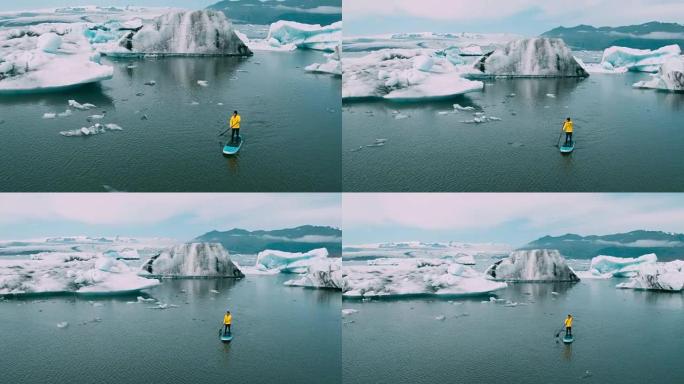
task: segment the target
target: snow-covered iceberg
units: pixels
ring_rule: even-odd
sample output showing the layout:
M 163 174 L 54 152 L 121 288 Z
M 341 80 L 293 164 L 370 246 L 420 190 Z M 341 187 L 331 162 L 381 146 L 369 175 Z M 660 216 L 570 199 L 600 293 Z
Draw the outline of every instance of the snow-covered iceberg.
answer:
M 142 267 L 141 274 L 146 275 L 165 277 L 182 278 L 215 277 L 242 277 L 244 276 L 240 269 L 232 262 L 228 253 L 220 243 L 187 243 L 185 244 L 177 245 L 172 248 L 150 258 Z
M 138 276 L 137 269 L 130 267 L 123 261 L 108 257 L 102 254 L 76 253 L 52 253 L 36 255 L 32 260 L 20 259 L 0 260 L 0 295 L 7 294 L 19 295 L 26 294 L 61 293 L 74 293 L 86 295 L 127 294 L 135 292 L 158 285 L 159 281 Z
M 684 261 L 680 260 L 664 263 L 650 263 L 641 266 L 633 277 L 628 281 L 617 285 L 617 288 L 643 290 L 670 291 L 682 291 L 684 288 Z
M 289 273 L 299 274 L 308 272 L 308 266 L 320 259 L 326 260 L 328 257 L 328 251 L 324 247 L 306 252 L 289 252 L 274 250 L 265 250 L 257 254 L 256 262 L 254 267 L 242 267 L 246 274 L 266 274 Z
M 684 56 L 678 56 L 667 59 L 660 67 L 657 73 L 652 75 L 651 79 L 635 83 L 633 87 L 637 88 L 654 89 L 669 91 L 680 92 L 684 91 Z
M 315 63 L 305 67 L 305 71 L 316 73 L 325 73 L 340 76 L 342 75 L 342 69 L 340 53 L 340 46 L 336 46 L 334 51 L 325 55 L 328 61 L 325 63 Z
M 472 74 L 475 76 L 529 77 L 585 77 L 590 75 L 574 57 L 571 51 L 561 39 L 545 38 L 527 38 L 512 41 L 484 56 L 474 64 L 474 68 L 480 72 Z
M 484 84 L 480 81 L 467 80 L 461 76 L 461 69 L 450 62 L 447 58 L 436 55 L 434 50 L 424 49 L 383 49 L 361 57 L 344 58 L 342 62 L 343 72 L 342 98 L 380 98 L 398 100 L 407 100 L 445 97 L 483 90 Z
M 495 263 L 487 269 L 486 273 L 491 279 L 499 281 L 522 282 L 575 282 L 580 280 L 573 270 L 568 266 L 565 260 L 557 250 L 539 249 L 525 250 L 512 252 L 508 257 Z
M 351 298 L 418 296 L 465 296 L 486 294 L 507 287 L 506 283 L 493 281 L 486 278 L 484 274 L 471 268 L 447 259 L 379 259 L 370 261 L 365 265 L 345 265 L 343 269 L 343 296 Z
M 299 277 L 285 282 L 284 285 L 316 288 L 320 288 L 341 289 L 343 284 L 342 281 L 342 258 L 316 258 L 311 260 L 307 267 L 306 272 Z
M 311 49 L 331 52 L 341 45 L 342 37 L 342 21 L 325 26 L 315 24 L 306 24 L 290 21 L 280 20 L 270 25 L 267 39 L 247 41 L 248 46 L 255 50 L 272 50 L 287 51 L 297 49 Z
M 662 47 L 655 50 L 641 49 L 637 49 L 625 47 L 613 46 L 604 50 L 600 65 L 605 71 L 623 72 L 627 71 L 646 72 L 657 72 L 662 64 L 669 59 L 681 56 L 681 48 L 675 44 Z
M 127 31 L 114 46 L 105 46 L 101 48 L 104 54 L 112 56 L 151 55 L 173 56 L 178 55 L 197 55 L 244 56 L 253 54 L 235 32 L 232 24 L 222 12 L 210 10 L 200 10 L 196 11 L 175 11 L 164 14 L 156 18 L 150 23 L 146 23 L 138 30 Z
M 18 29 L 0 30 L 0 93 L 21 93 L 54 91 L 109 79 L 113 76 L 113 68 L 100 63 L 100 54 L 94 51 L 83 34 L 83 24 L 74 26 L 42 24 Z
M 649 254 L 634 258 L 625 258 L 602 255 L 592 258 L 590 266 L 587 274 L 581 274 L 580 276 L 599 278 L 609 278 L 614 277 L 619 278 L 632 277 L 636 275 L 638 271 L 646 265 L 651 265 L 657 263 L 657 256 L 654 254 Z

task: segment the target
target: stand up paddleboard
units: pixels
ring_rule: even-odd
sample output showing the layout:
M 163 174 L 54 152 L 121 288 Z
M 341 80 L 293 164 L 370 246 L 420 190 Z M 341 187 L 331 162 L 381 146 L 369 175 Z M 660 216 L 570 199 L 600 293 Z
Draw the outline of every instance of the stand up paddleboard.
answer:
M 574 337 L 572 336 L 567 336 L 567 335 L 562 338 L 564 339 L 562 339 L 565 344 L 569 344 L 573 342 L 574 341 Z
M 233 338 L 232 333 L 228 333 L 224 335 L 225 334 L 221 333 L 220 336 L 221 341 L 226 342 L 230 342 Z
M 223 149 L 223 154 L 226 155 L 234 155 L 238 153 L 241 148 L 244 141 L 241 135 L 240 135 L 236 141 L 230 141 L 226 143 Z
M 560 152 L 564 154 L 573 152 L 575 145 L 575 144 L 574 140 L 569 143 L 570 144 L 565 144 L 565 143 L 561 146 L 560 147 Z

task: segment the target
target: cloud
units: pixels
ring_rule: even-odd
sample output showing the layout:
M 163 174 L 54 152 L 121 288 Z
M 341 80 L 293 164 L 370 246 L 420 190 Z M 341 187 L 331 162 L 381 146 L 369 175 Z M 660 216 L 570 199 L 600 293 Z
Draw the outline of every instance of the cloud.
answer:
M 98 193 L 86 194 L 3 194 L 0 198 L 0 224 L 9 224 L 35 220 L 52 221 L 66 221 L 94 225 L 149 225 L 180 217 L 191 222 L 202 223 L 224 220 L 235 226 L 239 225 L 263 228 L 284 225 L 315 224 L 340 225 L 339 196 L 327 194 L 218 194 L 148 193 L 116 193 L 112 194 Z
M 488 231 L 503 225 L 516 225 L 522 227 L 543 230 L 551 235 L 572 232 L 583 234 L 600 234 L 638 229 L 651 229 L 684 231 L 684 196 L 670 195 L 570 194 L 474 194 L 461 193 L 457 194 L 356 194 L 343 196 L 343 229 L 348 228 L 398 227 L 425 230 L 475 230 Z

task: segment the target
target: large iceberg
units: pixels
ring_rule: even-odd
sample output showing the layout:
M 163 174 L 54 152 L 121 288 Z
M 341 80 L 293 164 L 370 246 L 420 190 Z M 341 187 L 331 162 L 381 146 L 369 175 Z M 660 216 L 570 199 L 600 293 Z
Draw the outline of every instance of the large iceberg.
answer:
M 270 25 L 268 35 L 265 40 L 255 40 L 248 43 L 250 47 L 256 50 L 293 50 L 298 48 L 318 50 L 331 52 L 341 45 L 342 37 L 342 21 L 325 26 L 299 23 L 290 21 L 280 20 Z
M 60 90 L 79 85 L 110 79 L 113 75 L 113 68 L 100 63 L 100 54 L 94 51 L 81 31 L 85 28 L 81 24 L 70 27 L 63 25 L 54 26 L 48 25 L 37 25 L 20 29 L 0 30 L 0 93 L 16 93 Z
M 235 32 L 233 26 L 222 12 L 207 10 L 199 10 L 197 11 L 176 11 L 167 13 L 156 18 L 150 23 L 145 23 L 141 28 L 127 31 L 114 47 L 102 47 L 103 53 L 113 56 L 146 55 L 191 55 L 244 56 L 253 54 Z
M 185 244 L 177 245 L 170 249 L 151 257 L 142 267 L 141 274 L 146 275 L 165 277 L 184 278 L 209 277 L 242 277 L 244 276 L 240 269 L 233 264 L 228 253 L 220 243 L 187 243 Z
M 342 59 L 343 73 L 342 98 L 380 98 L 398 100 L 408 100 L 430 98 L 439 98 L 462 94 L 483 89 L 484 85 L 481 81 L 475 81 L 466 79 L 461 76 L 461 68 L 451 63 L 447 58 L 436 55 L 434 50 L 424 49 L 383 49 L 361 57 L 346 58 Z
M 17 295 L 28 294 L 57 293 L 75 293 L 85 295 L 116 294 L 129 294 L 158 285 L 159 281 L 138 276 L 137 269 L 130 267 L 123 261 L 100 254 L 78 253 L 50 253 L 34 255 L 31 260 L 21 259 L 0 260 L 0 295 L 7 294 Z
M 634 258 L 625 258 L 602 255 L 592 258 L 588 273 L 579 275 L 582 277 L 605 278 L 609 278 L 614 277 L 618 278 L 633 277 L 643 266 L 657 263 L 657 256 L 654 254 L 649 254 Z
M 315 258 L 307 265 L 306 272 L 299 277 L 285 282 L 284 285 L 316 288 L 320 288 L 341 289 L 343 284 L 342 273 L 342 258 Z
M 475 69 L 480 72 L 472 75 L 476 76 L 530 77 L 586 77 L 590 75 L 574 57 L 571 51 L 561 39 L 545 38 L 527 38 L 512 41 L 490 53 L 484 56 L 475 63 Z
M 667 59 L 660 67 L 657 73 L 652 75 L 652 78 L 648 80 L 638 82 L 633 85 L 636 88 L 656 89 L 668 91 L 676 91 L 680 92 L 684 91 L 684 56 L 678 56 Z
M 447 259 L 422 259 L 380 259 L 368 261 L 366 265 L 345 265 L 343 269 L 343 296 L 351 298 L 414 296 L 465 296 L 486 294 L 507 287 L 506 283 L 492 281 L 486 278 L 484 274 L 471 268 Z
M 655 50 L 641 49 L 637 49 L 625 47 L 613 46 L 604 50 L 600 65 L 604 70 L 609 71 L 622 72 L 626 71 L 647 72 L 657 72 L 662 64 L 669 59 L 681 56 L 681 48 L 675 44 L 662 47 Z
M 289 273 L 307 273 L 309 265 L 316 262 L 321 259 L 328 259 L 328 251 L 324 247 L 306 252 L 289 252 L 274 250 L 265 250 L 258 253 L 255 265 L 254 267 L 243 267 L 246 274 L 266 274 Z
M 617 288 L 643 290 L 670 291 L 682 291 L 684 288 L 684 261 L 680 260 L 664 263 L 650 263 L 641 266 L 633 277 L 628 281 L 617 285 Z
M 491 279 L 499 281 L 522 282 L 575 282 L 580 280 L 573 270 L 567 265 L 565 260 L 557 250 L 539 249 L 525 250 L 512 252 L 508 257 L 495 263 L 487 269 L 486 273 Z
M 328 61 L 325 63 L 315 63 L 305 67 L 305 71 L 316 73 L 324 73 L 341 76 L 342 72 L 341 59 L 340 50 L 340 46 L 336 46 L 333 52 L 329 53 L 325 55 Z

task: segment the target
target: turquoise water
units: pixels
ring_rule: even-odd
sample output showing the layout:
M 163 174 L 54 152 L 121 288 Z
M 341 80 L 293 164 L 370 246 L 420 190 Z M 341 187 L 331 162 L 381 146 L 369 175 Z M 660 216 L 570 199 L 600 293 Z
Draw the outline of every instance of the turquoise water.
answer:
M 455 301 L 423 299 L 363 302 L 343 300 L 343 308 L 353 308 L 360 311 L 343 319 L 343 379 L 345 383 L 499 383 L 613 383 L 617 384 L 655 382 L 674 383 L 684 377 L 684 367 L 680 363 L 684 342 L 682 328 L 684 296 L 679 293 L 674 294 L 614 289 L 617 280 L 589 280 L 574 284 L 514 284 L 498 293 L 498 297 L 518 303 L 516 307 L 507 307 L 502 304 L 482 303 L 487 297 Z M 568 313 L 575 315 L 574 344 L 566 345 L 555 337 Z M 436 316 L 445 316 L 444 321 L 436 320 Z
M 256 191 L 340 191 L 341 153 L 340 78 L 306 73 L 303 68 L 312 63 L 326 61 L 321 52 L 297 51 L 284 53 L 258 52 L 252 57 L 170 58 L 123 61 L 105 61 L 114 67 L 114 79 L 58 93 L 0 97 L 0 191 L 94 191 L 160 192 L 189 191 L 207 192 Z M 227 128 L 227 121 L 233 110 L 239 110 L 243 120 L 241 132 L 246 142 L 237 157 L 224 157 L 221 152 L 227 136 L 218 136 Z M 115 123 L 122 127 L 123 131 L 106 132 L 93 137 L 63 137 L 58 133 L 95 124 L 86 120 L 89 115 L 106 113 L 103 123 Z M 97 108 L 86 111 L 74 111 L 73 116 L 43 120 L 43 113 L 64 112 L 69 99 L 95 104 Z M 197 84 L 198 79 L 208 81 L 207 88 Z M 151 80 L 156 82 L 155 86 L 144 85 Z
M 287 287 L 281 285 L 289 276 L 269 276 L 240 279 L 169 280 L 149 291 L 149 296 L 178 307 L 164 310 L 150 309 L 151 303 L 126 304 L 137 297 L 104 298 L 91 302 L 73 297 L 48 297 L 25 299 L 0 300 L 0 322 L 3 334 L 0 361 L 3 382 L 12 383 L 58 382 L 137 383 L 161 382 L 166 383 L 224 383 L 228 382 L 277 383 L 341 383 L 340 296 L 338 292 Z M 234 313 L 233 341 L 228 345 L 219 341 L 218 332 L 226 307 Z M 70 324 L 65 328 L 58 328 L 57 324 L 64 321 Z

